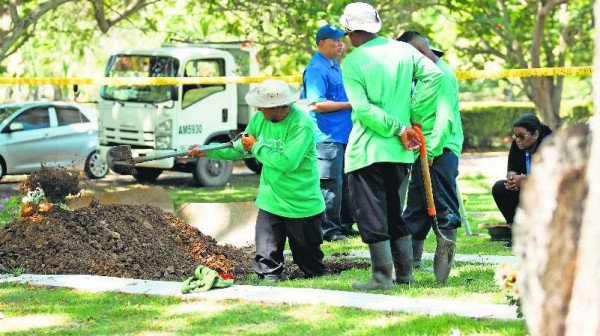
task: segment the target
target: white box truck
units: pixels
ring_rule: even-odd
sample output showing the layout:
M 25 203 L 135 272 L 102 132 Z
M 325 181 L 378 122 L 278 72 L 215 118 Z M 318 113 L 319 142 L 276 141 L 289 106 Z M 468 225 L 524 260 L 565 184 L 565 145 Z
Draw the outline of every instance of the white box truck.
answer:
M 250 84 L 180 84 L 176 85 L 118 85 L 101 87 L 98 105 L 99 119 L 99 154 L 104 158 L 111 147 L 119 145 L 131 145 L 133 157 L 159 155 L 187 149 L 192 144 L 203 145 L 216 142 L 227 142 L 246 127 L 255 109 L 247 105 L 244 98 L 249 89 Z M 171 44 L 152 49 L 125 50 L 109 57 L 104 77 L 199 77 L 254 76 L 258 75 L 258 64 L 254 47 L 249 43 Z M 163 170 L 191 172 L 198 186 L 222 186 L 229 181 L 233 165 L 231 161 L 178 157 L 145 162 L 136 166 L 137 174 L 133 177 L 142 182 L 156 180 Z M 255 159 L 250 159 L 245 161 L 248 167 L 257 172 L 260 168 Z

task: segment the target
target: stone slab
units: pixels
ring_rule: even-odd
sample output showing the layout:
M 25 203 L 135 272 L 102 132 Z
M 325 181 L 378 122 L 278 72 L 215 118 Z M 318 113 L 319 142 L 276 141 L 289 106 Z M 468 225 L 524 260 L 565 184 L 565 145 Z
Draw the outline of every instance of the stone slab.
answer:
M 497 265 L 502 263 L 511 264 L 518 264 L 518 258 L 514 256 L 483 255 L 478 255 L 456 254 L 453 261 L 457 262 L 474 263 Z M 368 251 L 353 251 L 348 253 L 348 257 L 363 258 L 370 258 L 370 255 Z M 423 253 L 422 258 L 424 260 L 433 260 L 435 254 L 431 253 Z
M 398 312 L 429 315 L 433 316 L 447 314 L 476 318 L 511 320 L 517 319 L 516 307 L 507 305 L 478 303 L 455 300 L 440 300 L 424 298 L 413 298 L 388 295 L 305 288 L 296 288 L 265 286 L 234 285 L 227 288 L 210 290 L 202 293 L 181 294 L 181 283 L 86 275 L 44 275 L 24 274 L 18 277 L 0 276 L 0 283 L 6 282 L 26 284 L 38 286 L 63 287 L 93 292 L 119 292 L 123 293 L 179 297 L 184 299 L 195 300 L 242 300 L 252 302 L 282 304 L 313 304 L 343 307 L 351 307 L 369 310 Z

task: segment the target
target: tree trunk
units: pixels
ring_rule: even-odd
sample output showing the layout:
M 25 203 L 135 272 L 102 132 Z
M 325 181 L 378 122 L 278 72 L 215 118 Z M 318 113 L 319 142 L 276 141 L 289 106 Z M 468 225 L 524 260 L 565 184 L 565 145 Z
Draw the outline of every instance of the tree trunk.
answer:
M 535 105 L 538 111 L 540 112 L 542 121 L 554 130 L 559 128 L 561 124 L 560 114 L 560 110 L 562 91 L 562 79 L 556 79 L 552 77 L 538 77 L 536 78 L 528 78 L 523 81 L 524 85 L 529 86 L 529 90 L 526 90 L 528 96 Z
M 532 172 L 523 188 L 519 208 L 515 220 L 515 251 L 520 260 L 520 271 L 518 282 L 529 333 L 534 336 L 559 335 L 595 336 L 600 334 L 600 245 L 597 240 L 600 235 L 600 131 L 600 91 L 600 48 L 595 52 L 594 87 L 595 116 L 590 126 L 578 125 L 557 132 L 544 143 L 533 159 Z M 595 6 L 596 23 L 600 18 L 600 6 Z M 600 45 L 600 33 L 596 29 L 595 36 L 596 45 Z
M 518 212 L 515 219 L 515 251 L 520 259 L 520 286 L 523 303 L 523 309 L 531 335 L 563 335 L 565 331 L 565 322 L 577 270 L 579 253 L 578 244 L 588 190 L 586 177 L 589 148 L 589 134 L 587 126 L 579 125 L 566 129 L 560 130 L 545 142 L 533 158 L 532 172 L 523 188 Z
M 53 95 L 52 100 L 55 101 L 60 101 L 65 100 L 66 96 L 63 93 L 62 87 L 58 85 L 53 85 L 52 87 Z
M 594 103 L 595 115 L 592 120 L 592 127 L 593 141 L 589 163 L 588 178 L 589 192 L 582 226 L 580 243 L 579 247 L 581 252 L 579 259 L 581 266 L 576 271 L 570 310 L 567 316 L 566 330 L 568 335 L 600 335 L 600 249 L 596 238 L 600 236 L 600 178 L 598 174 L 600 170 L 600 129 L 599 125 L 600 111 L 600 103 L 598 99 L 600 92 L 600 49 L 596 46 L 595 53 L 593 79 Z M 600 33 L 596 23 L 595 40 L 595 45 L 600 47 Z M 596 3 L 595 10 L 595 23 L 600 19 L 600 6 Z

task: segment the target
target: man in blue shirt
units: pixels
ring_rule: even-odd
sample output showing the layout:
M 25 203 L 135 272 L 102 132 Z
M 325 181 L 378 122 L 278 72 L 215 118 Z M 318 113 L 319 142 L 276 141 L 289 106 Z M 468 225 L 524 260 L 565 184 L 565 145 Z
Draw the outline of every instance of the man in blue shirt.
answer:
M 351 114 L 352 109 L 343 86 L 341 71 L 337 59 L 341 56 L 344 46 L 342 39 L 346 33 L 334 25 L 325 25 L 318 30 L 316 36 L 317 51 L 311 59 L 304 71 L 302 97 L 308 102 L 311 117 L 315 120 L 316 128 L 315 136 L 321 184 L 321 188 L 326 204 L 323 221 L 323 238 L 328 241 L 345 240 L 347 235 L 354 235 L 358 232 L 352 228 L 354 221 L 349 200 L 345 175 L 343 173 L 345 150 L 352 127 Z

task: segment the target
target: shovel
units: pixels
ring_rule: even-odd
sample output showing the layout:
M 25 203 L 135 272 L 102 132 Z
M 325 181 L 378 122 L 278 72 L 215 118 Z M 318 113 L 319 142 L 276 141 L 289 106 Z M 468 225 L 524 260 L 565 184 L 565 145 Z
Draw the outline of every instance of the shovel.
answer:
M 447 281 L 455 254 L 455 242 L 447 238 L 439 229 L 432 189 L 431 174 L 430 176 L 429 165 L 425 144 L 425 138 L 419 126 L 413 124 L 413 128 L 417 133 L 422 144 L 419 150 L 419 153 L 421 164 L 428 209 L 428 214 L 432 219 L 432 228 L 436 236 L 437 245 L 434 257 L 434 273 L 437 281 L 443 284 Z
M 131 146 L 127 145 L 120 145 L 111 148 L 108 152 L 107 159 L 108 167 L 115 173 L 123 175 L 131 175 L 136 174 L 135 165 L 144 162 L 186 155 L 190 150 L 172 151 L 174 152 L 154 156 L 144 157 L 146 156 L 133 158 L 132 155 Z M 236 137 L 236 138 L 225 143 L 215 145 L 201 146 L 198 151 L 203 152 L 225 148 L 232 147 L 235 140 L 240 139 L 241 134 Z

